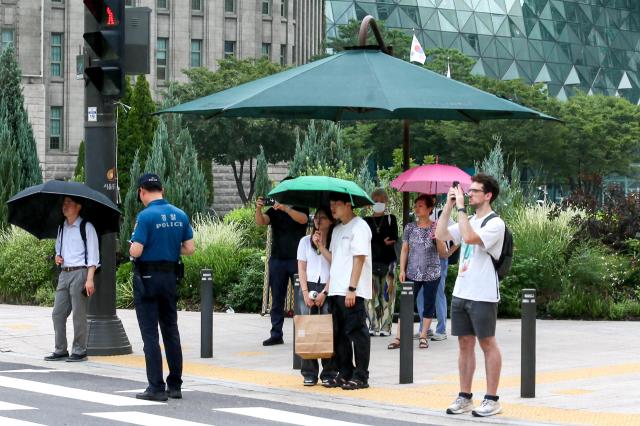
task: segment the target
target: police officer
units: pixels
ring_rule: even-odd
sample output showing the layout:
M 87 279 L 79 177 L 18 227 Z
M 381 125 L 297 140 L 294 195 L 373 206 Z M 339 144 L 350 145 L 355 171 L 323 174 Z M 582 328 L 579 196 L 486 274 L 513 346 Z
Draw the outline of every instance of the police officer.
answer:
M 138 178 L 138 198 L 146 208 L 139 213 L 131 239 L 130 255 L 134 258 L 134 280 L 133 284 L 135 309 L 144 345 L 147 378 L 149 384 L 145 391 L 136 395 L 138 399 L 158 401 L 165 401 L 169 398 L 181 398 L 182 372 L 183 359 L 177 322 L 176 295 L 176 287 L 181 274 L 179 256 L 192 254 L 195 250 L 193 239 L 193 232 L 186 214 L 163 199 L 163 189 L 159 176 L 148 173 Z M 159 346 L 158 325 L 161 329 L 169 371 L 166 381 L 166 390 L 162 372 L 162 354 Z

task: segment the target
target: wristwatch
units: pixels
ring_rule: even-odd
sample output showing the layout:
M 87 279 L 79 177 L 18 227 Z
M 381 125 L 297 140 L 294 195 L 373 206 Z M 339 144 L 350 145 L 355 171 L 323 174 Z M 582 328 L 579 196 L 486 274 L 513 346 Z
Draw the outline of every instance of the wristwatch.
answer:
M 348 289 L 350 292 L 355 292 L 357 290 L 356 287 L 349 286 Z
M 463 212 L 465 213 L 467 212 L 466 208 L 457 208 L 458 213 L 459 212 Z

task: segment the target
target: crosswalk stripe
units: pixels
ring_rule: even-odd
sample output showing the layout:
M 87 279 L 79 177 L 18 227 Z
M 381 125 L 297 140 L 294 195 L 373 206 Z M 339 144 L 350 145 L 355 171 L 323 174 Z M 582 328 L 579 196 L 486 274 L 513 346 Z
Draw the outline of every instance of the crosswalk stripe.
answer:
M 30 407 L 22 405 L 16 404 L 0 401 L 0 411 L 22 410 L 36 409 L 34 407 Z
M 214 411 L 224 412 L 279 422 L 302 426 L 366 426 L 362 424 L 342 421 L 291 412 L 282 410 L 278 410 L 264 407 L 242 407 L 238 408 L 214 409 Z
M 134 411 L 129 411 L 127 412 L 113 412 L 91 413 L 84 413 L 84 415 L 91 416 L 143 426 L 155 426 L 159 425 L 166 426 L 213 426 L 207 424 L 194 422 L 163 416 Z
M 0 387 L 4 387 L 38 393 L 53 396 L 73 399 L 107 405 L 116 406 L 162 405 L 163 403 L 153 401 L 139 400 L 123 396 L 85 390 L 63 386 L 9 377 L 0 376 Z
M 115 393 L 141 393 L 145 391 L 145 388 L 139 388 L 141 389 L 137 389 L 125 390 L 115 391 Z M 182 393 L 187 392 L 193 392 L 193 390 L 191 389 L 181 388 Z
M 5 417 L 1 417 L 0 415 L 0 424 L 3 426 L 46 426 L 41 424 L 11 418 Z
M 65 370 L 45 369 L 19 369 L 15 370 L 0 370 L 0 374 L 3 373 L 43 373 L 62 372 L 67 372 L 70 370 Z

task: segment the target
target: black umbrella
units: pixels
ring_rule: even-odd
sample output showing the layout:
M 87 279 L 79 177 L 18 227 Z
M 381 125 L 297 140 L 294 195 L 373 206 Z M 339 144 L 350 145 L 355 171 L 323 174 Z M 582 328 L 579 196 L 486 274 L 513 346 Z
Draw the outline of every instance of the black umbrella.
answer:
M 24 229 L 40 239 L 56 237 L 59 225 L 63 223 L 64 219 L 62 212 L 62 203 L 65 196 L 71 196 L 80 199 L 82 206 L 80 216 L 93 224 L 98 235 L 119 231 L 119 222 L 120 212 L 117 206 L 105 195 L 88 187 L 82 183 L 53 180 L 45 183 L 27 188 L 15 195 L 7 201 L 9 222 Z

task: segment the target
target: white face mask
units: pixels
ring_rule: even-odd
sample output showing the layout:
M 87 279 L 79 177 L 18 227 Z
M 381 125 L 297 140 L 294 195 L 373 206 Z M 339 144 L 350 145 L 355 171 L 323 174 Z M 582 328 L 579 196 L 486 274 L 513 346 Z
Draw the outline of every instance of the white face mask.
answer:
M 386 208 L 386 204 L 381 202 L 375 202 L 372 208 L 375 214 L 376 213 L 382 213 L 384 212 Z

